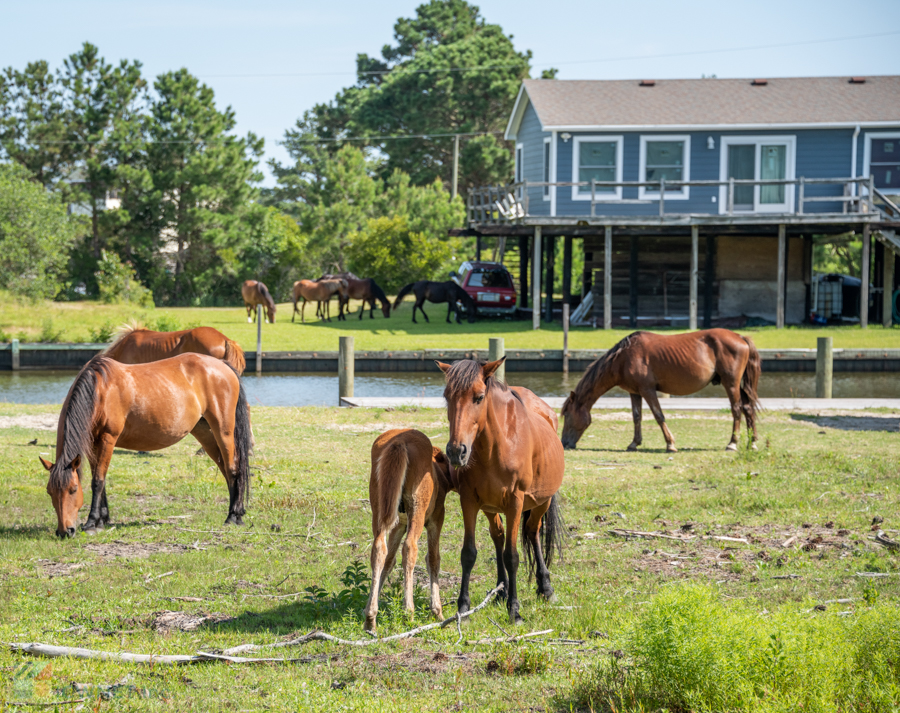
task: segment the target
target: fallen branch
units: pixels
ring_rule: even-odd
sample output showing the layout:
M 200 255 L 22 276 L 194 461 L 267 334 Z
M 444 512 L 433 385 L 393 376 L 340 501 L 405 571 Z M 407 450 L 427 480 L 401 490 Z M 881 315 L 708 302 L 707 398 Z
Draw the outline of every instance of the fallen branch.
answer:
M 796 535 L 795 535 L 782 542 L 780 546 L 782 548 L 786 548 L 793 544 L 798 538 L 800 536 Z
M 794 574 L 785 574 L 783 575 L 776 575 L 772 576 L 772 579 L 800 579 L 802 575 Z
M 654 532 L 647 532 L 619 529 L 613 529 L 608 531 L 613 536 L 628 538 L 665 539 L 686 542 L 694 539 L 694 536 L 683 537 Z M 594 533 L 585 533 L 589 535 Z
M 858 572 L 854 575 L 858 577 L 871 578 L 877 578 L 888 577 L 897 574 L 893 572 L 891 573 L 862 572 Z
M 879 530 L 875 536 L 874 541 L 879 544 L 890 549 L 900 549 L 900 543 L 890 539 L 886 536 L 883 530 Z
M 149 583 L 153 581 L 174 575 L 176 573 L 173 571 L 169 571 L 162 574 L 155 576 L 148 575 L 145 579 L 145 583 Z
M 500 643 L 510 643 L 522 640 L 546 635 L 552 633 L 554 629 L 548 629 L 515 636 L 500 637 L 466 641 L 466 645 L 478 645 Z
M 702 539 L 708 539 L 720 541 L 732 542 L 736 542 L 746 544 L 752 544 L 745 538 L 738 538 L 726 536 L 717 536 L 707 535 L 702 537 Z
M 505 587 L 501 584 L 491 590 L 479 605 L 461 614 L 457 614 L 441 621 L 422 626 L 411 630 L 386 637 L 355 640 L 342 639 L 320 631 L 314 631 L 292 640 L 265 645 L 247 644 L 234 647 L 223 651 L 224 656 L 267 648 L 276 648 L 292 646 L 307 643 L 311 641 L 327 641 L 352 646 L 367 646 L 377 643 L 390 642 L 412 637 L 424 632 L 437 628 L 442 628 L 467 618 L 471 616 L 488 605 L 497 594 Z
M 4 704 L 11 707 L 24 707 L 47 708 L 76 704 L 85 702 L 86 698 L 82 698 L 78 699 L 72 699 L 63 701 L 59 701 L 47 703 L 29 702 L 22 702 L 8 701 Z

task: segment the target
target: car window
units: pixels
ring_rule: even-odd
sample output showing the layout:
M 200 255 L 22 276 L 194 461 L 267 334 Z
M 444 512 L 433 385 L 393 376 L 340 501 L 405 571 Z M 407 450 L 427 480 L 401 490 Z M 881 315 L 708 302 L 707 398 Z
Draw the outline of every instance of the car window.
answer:
M 484 287 L 505 288 L 510 288 L 511 284 L 509 274 L 504 270 L 492 270 L 483 272 L 479 276 L 481 279 L 481 283 Z

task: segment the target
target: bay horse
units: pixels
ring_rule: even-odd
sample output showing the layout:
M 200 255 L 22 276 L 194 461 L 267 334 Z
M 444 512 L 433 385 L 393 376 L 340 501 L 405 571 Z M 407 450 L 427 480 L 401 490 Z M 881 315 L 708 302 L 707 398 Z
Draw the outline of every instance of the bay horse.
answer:
M 79 373 L 69 390 L 59 417 L 55 464 L 39 458 L 49 475 L 47 488 L 58 517 L 57 536 L 70 537 L 75 534 L 78 514 L 84 500 L 82 488 L 82 456 L 90 463 L 92 478 L 92 499 L 85 530 L 103 527 L 110 519 L 104 482 L 115 447 L 137 451 L 153 451 L 175 445 L 190 432 L 217 465 L 228 485 L 230 501 L 226 524 L 241 524 L 249 485 L 250 422 L 248 404 L 241 380 L 233 367 L 211 356 L 189 353 L 147 364 L 125 365 L 101 354 L 92 358 Z
M 405 296 L 410 292 L 414 293 L 416 300 L 413 308 L 412 321 L 416 323 L 416 309 L 420 310 L 425 318 L 426 322 L 430 321 L 423 308 L 425 300 L 435 303 L 448 303 L 446 322 L 450 323 L 450 314 L 455 312 L 457 325 L 461 323 L 461 317 L 456 301 L 462 302 L 465 308 L 468 320 L 471 324 L 477 315 L 477 307 L 474 301 L 462 287 L 453 281 L 437 282 L 422 280 L 417 282 L 408 284 L 401 289 L 394 302 L 393 309 L 397 309 Z
M 268 289 L 264 283 L 254 280 L 246 280 L 242 286 L 242 296 L 247 311 L 248 323 L 255 321 L 256 315 L 256 306 L 262 304 L 266 309 L 268 322 L 274 324 L 275 322 L 276 305 Z
M 511 623 L 520 623 L 517 589 L 518 554 L 516 540 L 521 521 L 523 545 L 531 570 L 535 570 L 538 595 L 548 600 L 554 597 L 547 564 L 551 562 L 554 547 L 561 554 L 562 525 L 557 494 L 563 479 L 565 466 L 563 448 L 557 436 L 557 416 L 543 401 L 526 388 L 509 386 L 493 377 L 505 358 L 484 364 L 471 360 L 458 361 L 451 365 L 436 361 L 446 378 L 445 396 L 451 433 L 445 452 L 455 472 L 464 522 L 464 539 L 461 553 L 462 581 L 457 605 L 460 614 L 470 608 L 469 581 L 476 559 L 475 525 L 479 509 L 488 516 L 497 555 L 498 585 L 502 584 Z M 505 543 L 499 515 L 506 516 Z M 543 533 L 543 551 L 540 540 L 541 529 Z
M 141 327 L 136 324 L 119 327 L 117 339 L 102 353 L 108 357 L 123 364 L 140 364 L 156 361 L 185 353 L 194 353 L 205 354 L 221 360 L 232 366 L 239 375 L 243 373 L 246 365 L 243 351 L 239 345 L 214 328 L 202 327 L 171 332 L 157 332 Z
M 712 329 L 673 335 L 635 332 L 621 340 L 604 355 L 589 365 L 580 381 L 564 402 L 561 413 L 564 418 L 562 441 L 564 448 L 573 448 L 591 422 L 591 408 L 597 399 L 616 385 L 630 394 L 635 435 L 627 450 L 634 451 L 642 444 L 641 423 L 642 399 L 646 401 L 662 431 L 668 452 L 677 452 L 674 440 L 667 426 L 657 395 L 657 391 L 673 395 L 690 395 L 710 384 L 723 384 L 730 402 L 733 419 L 732 437 L 725 449 L 737 451 L 742 411 L 752 435 L 751 448 L 757 449 L 756 411 L 759 406 L 757 392 L 761 369 L 760 356 L 751 339 L 725 329 Z
M 346 280 L 338 279 L 325 279 L 320 281 L 306 280 L 300 280 L 295 282 L 292 288 L 293 309 L 292 320 L 293 323 L 297 312 L 297 302 L 302 298 L 301 313 L 301 322 L 305 324 L 305 305 L 307 301 L 317 301 L 316 317 L 321 317 L 324 321 L 331 321 L 330 314 L 330 300 L 333 295 L 338 294 L 339 310 L 339 320 L 344 319 L 341 307 L 343 298 L 346 294 L 347 286 Z M 326 318 L 326 308 L 329 314 Z
M 453 487 L 447 458 L 439 448 L 433 447 L 425 433 L 412 429 L 392 429 L 378 436 L 372 446 L 369 492 L 372 515 L 373 544 L 371 554 L 372 579 L 369 598 L 365 611 L 365 630 L 375 632 L 379 596 L 385 581 L 394 565 L 397 551 L 402 540 L 402 562 L 404 577 L 404 609 L 414 612 L 413 592 L 414 570 L 418 553 L 418 541 L 423 529 L 428 529 L 428 547 L 427 565 L 430 581 L 430 606 L 433 616 L 438 620 L 443 619 L 439 588 L 440 554 L 440 537 L 445 511 L 445 497 Z
M 335 275 L 329 274 L 319 278 L 319 282 L 326 279 L 341 279 L 347 283 L 347 295 L 341 299 L 342 303 L 341 308 L 347 307 L 347 312 L 349 315 L 349 299 L 357 299 L 362 301 L 359 313 L 359 319 L 362 320 L 367 301 L 369 305 L 370 319 L 374 318 L 374 311 L 376 304 L 376 300 L 380 301 L 382 312 L 385 318 L 389 318 L 391 309 L 390 302 L 381 287 L 371 278 L 359 278 L 348 272 Z

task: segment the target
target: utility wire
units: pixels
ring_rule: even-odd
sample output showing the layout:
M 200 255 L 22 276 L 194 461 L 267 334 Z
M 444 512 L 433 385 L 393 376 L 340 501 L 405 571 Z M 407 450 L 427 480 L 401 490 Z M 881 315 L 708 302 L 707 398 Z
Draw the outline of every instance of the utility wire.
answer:
M 485 131 L 483 132 L 447 132 L 395 135 L 366 136 L 324 138 L 301 138 L 298 142 L 312 144 L 338 142 L 349 142 L 424 139 L 483 136 L 488 135 L 502 135 L 504 131 Z M 134 143 L 138 145 L 180 145 L 212 144 L 243 139 L 241 137 L 229 136 L 213 139 L 181 140 L 145 141 L 127 140 L 129 141 L 107 140 L 90 141 L 82 140 L 32 140 L 24 142 L 30 144 L 103 144 Z

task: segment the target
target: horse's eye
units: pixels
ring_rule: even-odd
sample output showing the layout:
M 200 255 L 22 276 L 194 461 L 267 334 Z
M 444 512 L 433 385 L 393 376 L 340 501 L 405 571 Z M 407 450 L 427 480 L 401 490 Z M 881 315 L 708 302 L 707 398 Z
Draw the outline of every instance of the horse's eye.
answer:
M 484 399 L 484 395 L 480 395 L 476 395 L 474 398 L 474 403 L 476 404 L 480 404 Z

